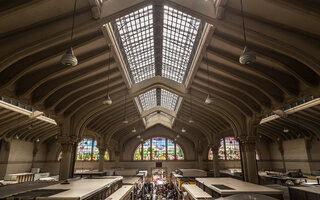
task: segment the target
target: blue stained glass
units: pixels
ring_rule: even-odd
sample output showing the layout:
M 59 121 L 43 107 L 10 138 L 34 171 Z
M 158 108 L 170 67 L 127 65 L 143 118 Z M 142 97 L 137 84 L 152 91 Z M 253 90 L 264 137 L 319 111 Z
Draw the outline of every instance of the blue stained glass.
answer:
M 77 159 L 77 160 L 84 161 L 86 161 L 91 160 L 92 146 L 92 139 L 85 138 L 78 144 Z

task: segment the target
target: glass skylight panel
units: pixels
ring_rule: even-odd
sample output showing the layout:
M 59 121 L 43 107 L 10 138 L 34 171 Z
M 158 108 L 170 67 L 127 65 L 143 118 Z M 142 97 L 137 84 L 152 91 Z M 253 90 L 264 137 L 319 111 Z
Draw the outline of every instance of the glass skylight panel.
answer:
M 178 99 L 178 95 L 171 92 L 167 90 L 163 89 L 161 89 L 161 106 L 169 110 L 175 111 L 173 110 L 175 110 Z
M 164 20 L 163 37 L 162 64 L 163 62 L 162 71 L 162 76 L 178 82 L 182 83 L 188 66 L 191 54 L 193 50 L 193 46 L 195 42 L 201 22 L 201 20 L 174 9 L 164 5 Z
M 155 76 L 154 44 L 153 21 L 153 11 L 152 4 L 139 10 L 122 17 L 115 20 L 118 33 L 119 33 L 124 53 L 125 53 L 128 64 L 128 70 L 132 77 L 134 84 L 144 80 L 151 78 Z
M 157 106 L 156 91 L 156 89 L 153 89 L 149 91 L 140 95 L 139 94 L 139 99 L 143 110 L 145 111 Z

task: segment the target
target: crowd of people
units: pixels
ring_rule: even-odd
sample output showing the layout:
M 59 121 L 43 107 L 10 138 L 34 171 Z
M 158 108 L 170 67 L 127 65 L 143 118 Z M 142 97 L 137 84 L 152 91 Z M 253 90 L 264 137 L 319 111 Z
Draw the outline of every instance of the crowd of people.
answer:
M 144 186 L 144 190 L 140 191 L 136 198 L 139 200 L 177 200 L 178 198 L 177 192 L 175 190 L 172 184 L 156 184 L 153 182 L 149 183 L 146 183 Z

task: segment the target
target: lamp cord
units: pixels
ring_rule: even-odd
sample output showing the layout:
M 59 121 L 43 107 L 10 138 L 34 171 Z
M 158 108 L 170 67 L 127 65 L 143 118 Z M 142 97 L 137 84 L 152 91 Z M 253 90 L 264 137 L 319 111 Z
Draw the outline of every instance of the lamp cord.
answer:
M 243 28 L 243 32 L 245 47 L 247 43 L 246 38 L 245 23 L 244 15 L 243 8 L 243 0 L 240 0 L 241 8 L 242 22 Z
M 74 25 L 76 10 L 77 0 L 74 0 L 74 8 L 73 12 L 72 25 L 71 35 L 70 39 L 70 43 L 72 43 L 73 36 L 74 32 Z
M 207 71 L 207 85 L 208 95 L 210 93 L 209 88 L 209 77 L 210 79 L 209 74 L 208 61 L 208 57 L 207 48 L 206 51 L 206 57 Z
M 110 57 L 111 51 L 111 47 L 109 44 L 109 51 L 108 66 L 107 71 L 108 75 L 107 80 L 107 95 L 109 95 L 109 87 L 110 73 Z

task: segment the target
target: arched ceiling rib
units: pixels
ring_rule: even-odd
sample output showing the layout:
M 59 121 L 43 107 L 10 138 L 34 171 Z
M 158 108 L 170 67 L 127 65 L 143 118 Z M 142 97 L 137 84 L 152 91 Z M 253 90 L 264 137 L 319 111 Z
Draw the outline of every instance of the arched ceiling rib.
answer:
M 77 125 L 74 129 L 78 131 L 83 127 L 114 140 L 127 140 L 126 133 L 131 133 L 133 126 L 142 130 L 143 124 L 141 118 L 146 116 L 139 112 L 133 98 L 153 88 L 162 88 L 179 95 L 183 99 L 172 129 L 178 131 L 187 126 L 189 139 L 193 139 L 191 132 L 198 132 L 207 139 L 230 127 L 241 135 L 242 119 L 247 117 L 262 116 L 285 104 L 310 95 L 318 97 L 319 79 L 320 15 L 313 11 L 320 6 L 314 3 L 311 11 L 297 1 L 246 0 L 244 5 L 248 40 L 248 46 L 257 54 L 257 63 L 247 66 L 239 65 L 238 60 L 243 48 L 240 8 L 238 1 L 225 1 L 224 10 L 217 19 L 206 14 L 210 7 L 205 5 L 210 1 L 192 7 L 191 4 L 181 5 L 176 1 L 132 1 L 122 5 L 125 10 L 119 9 L 109 13 L 102 9 L 102 19 L 96 20 L 91 10 L 92 5 L 86 0 L 79 0 L 75 24 L 75 33 L 72 45 L 79 62 L 76 67 L 66 67 L 60 64 L 60 59 L 70 45 L 70 33 L 73 4 L 60 0 L 50 0 L 46 1 L 10 1 L 0 6 L 0 39 L 1 45 L 0 58 L 0 95 L 11 98 L 49 114 L 59 121 L 67 118 Z M 166 4 L 209 23 L 215 27 L 207 48 L 210 81 L 208 89 L 207 70 L 206 45 L 199 51 L 199 66 L 190 85 L 190 91 L 181 85 L 167 81 L 160 77 L 139 83 L 128 90 L 114 46 L 109 49 L 110 40 L 102 30 L 102 25 L 155 2 L 159 5 Z M 289 139 L 305 136 L 319 138 L 318 128 L 320 107 L 316 106 L 291 115 L 286 119 L 280 119 L 261 124 L 259 133 L 270 139 L 278 138 Z M 13 137 L 17 131 L 22 138 L 31 141 L 39 137 L 43 140 L 51 141 L 58 132 L 59 128 L 40 122 L 35 123 L 37 128 L 31 130 L 27 128 L 29 121 L 25 118 L 23 125 L 7 126 L 19 119 L 19 115 L 5 110 L 0 110 L 0 136 L 5 137 Z M 107 86 L 107 67 L 110 51 L 110 95 L 114 103 L 108 107 L 102 105 L 102 101 L 106 94 Z M 122 124 L 124 101 L 124 94 L 128 95 L 127 114 L 131 122 L 126 125 Z M 209 106 L 203 103 L 209 90 L 216 102 Z M 189 93 L 193 99 L 193 109 L 192 114 L 195 124 L 189 124 L 188 120 L 191 115 Z M 293 130 L 288 133 L 282 133 L 284 125 Z M 33 11 L 38 15 L 28 15 Z M 203 7 L 203 11 L 195 9 Z M 111 5 L 111 1 L 104 2 Z

